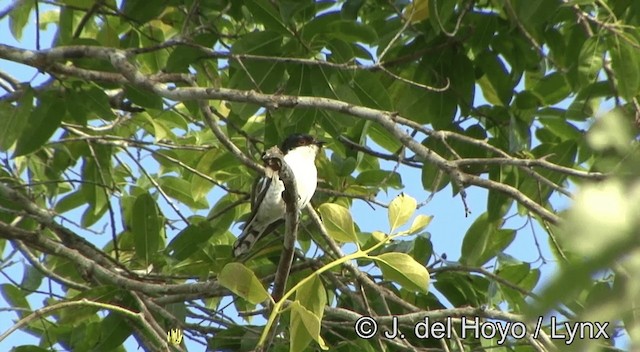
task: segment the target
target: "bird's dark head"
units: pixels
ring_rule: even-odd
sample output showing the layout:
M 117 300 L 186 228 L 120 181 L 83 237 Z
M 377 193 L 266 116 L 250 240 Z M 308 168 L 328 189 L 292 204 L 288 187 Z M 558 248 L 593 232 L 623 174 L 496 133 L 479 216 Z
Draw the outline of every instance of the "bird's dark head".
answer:
M 317 140 L 313 136 L 306 134 L 292 134 L 284 140 L 280 147 L 281 151 L 285 154 L 291 150 L 298 147 L 315 145 L 316 146 L 321 147 L 325 142 Z

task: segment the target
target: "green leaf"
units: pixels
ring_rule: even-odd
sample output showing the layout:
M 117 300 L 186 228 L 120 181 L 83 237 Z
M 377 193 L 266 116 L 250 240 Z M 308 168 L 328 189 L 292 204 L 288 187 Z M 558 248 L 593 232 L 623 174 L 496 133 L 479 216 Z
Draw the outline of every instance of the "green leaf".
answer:
M 140 64 L 138 69 L 144 74 L 154 74 L 165 68 L 169 55 L 169 53 L 165 50 L 157 50 L 148 52 L 135 56 Z M 149 47 L 165 41 L 164 31 L 158 26 L 150 23 L 144 26 L 140 30 L 145 34 L 140 37 L 141 46 L 145 47 Z
M 340 205 L 331 203 L 323 203 L 318 209 L 321 215 L 323 223 L 325 226 L 330 236 L 336 240 L 342 242 L 356 242 L 357 240 L 354 224 L 350 213 L 348 209 Z
M 603 66 L 603 62 L 604 42 L 600 36 L 593 36 L 586 39 L 583 43 L 578 56 L 577 77 L 578 88 L 583 88 L 596 81 L 599 73 Z
M 158 183 L 166 194 L 170 197 L 175 199 L 183 203 L 193 209 L 205 209 L 209 207 L 206 198 L 196 199 L 192 196 L 190 182 L 184 179 L 172 176 L 163 176 L 158 181 Z
M 465 306 L 478 306 L 487 303 L 483 296 L 483 293 L 488 291 L 486 286 L 482 289 L 477 289 L 474 287 L 473 276 L 467 273 L 451 272 L 441 272 L 436 275 L 433 286 L 441 293 L 442 293 L 451 304 L 456 307 Z
M 250 54 L 271 55 L 276 54 L 283 49 L 281 49 L 281 45 L 283 38 L 280 34 L 272 31 L 257 31 L 244 35 L 234 43 L 231 51 L 235 54 Z
M 44 276 L 41 271 L 30 265 L 25 265 L 24 268 L 22 281 L 20 285 L 23 289 L 32 291 L 37 290 L 41 283 Z
M 210 175 L 217 169 L 219 169 L 214 162 L 219 156 L 219 151 L 216 149 L 210 149 L 202 154 L 195 167 L 195 169 L 206 175 Z M 194 200 L 197 202 L 205 198 L 214 185 L 212 182 L 204 178 L 194 174 L 191 181 L 191 194 Z
M 399 150 L 402 146 L 401 142 L 396 138 L 388 131 L 377 124 L 371 124 L 367 131 L 369 136 L 374 142 L 388 151 L 395 153 Z
M 390 228 L 390 232 L 392 233 L 399 227 L 405 224 L 413 214 L 416 210 L 417 202 L 413 197 L 401 193 L 389 204 L 388 213 L 388 217 Z
M 516 232 L 513 230 L 499 229 L 498 225 L 501 220 L 489 221 L 488 213 L 485 212 L 478 217 L 470 227 L 465 235 L 462 246 L 461 262 L 467 265 L 476 266 L 482 266 L 504 249 L 512 242 L 515 237 Z
M 337 175 L 341 177 L 346 177 L 352 174 L 356 167 L 356 159 L 352 157 L 348 157 L 344 158 L 337 153 L 332 153 L 331 158 L 331 162 Z
M 341 20 L 331 23 L 326 29 L 331 32 L 332 36 L 341 39 L 345 41 L 354 43 L 358 42 L 368 44 L 376 42 L 378 38 L 376 31 L 368 25 L 358 21 Z
M 29 115 L 33 109 L 33 101 L 34 93 L 31 88 L 26 88 L 22 96 L 19 100 L 16 107 L 4 102 L 0 103 L 0 131 L 4 131 L 0 135 L 0 150 L 7 151 L 21 134 L 29 119 Z
M 531 92 L 537 96 L 544 105 L 553 105 L 558 103 L 565 99 L 571 92 L 571 88 L 567 82 L 563 74 L 559 72 L 554 72 L 539 80 L 533 88 Z
M 301 31 L 303 39 L 314 45 L 317 45 L 330 39 L 336 38 L 349 43 L 363 43 L 367 44 L 374 43 L 378 38 L 376 31 L 368 25 L 361 22 L 343 20 L 338 12 L 331 12 L 316 17 L 305 25 Z
M 145 111 L 138 114 L 137 116 L 146 120 L 153 128 L 153 132 L 151 133 L 154 137 L 156 143 L 168 137 L 173 140 L 173 134 L 169 128 L 164 124 L 164 122 L 153 118 L 147 111 Z
M 135 250 L 138 257 L 149 263 L 153 257 L 160 248 L 162 232 L 164 222 L 155 201 L 151 195 L 146 192 L 136 198 L 133 209 L 132 222 L 132 231 L 134 236 Z
M 224 266 L 219 275 L 218 276 L 218 282 L 223 286 L 250 303 L 256 305 L 270 298 L 270 296 L 262 285 L 260 281 L 252 271 L 241 263 L 233 262 Z
M 26 298 L 26 292 L 20 289 L 13 285 L 6 283 L 8 284 L 0 284 L 0 292 L 5 300 L 11 307 L 20 308 L 24 308 L 24 311 L 18 310 L 17 313 L 20 317 L 26 316 L 31 309 L 29 304 Z
M 156 18 L 165 10 L 168 1 L 165 0 L 149 2 L 145 0 L 129 0 L 124 2 L 122 11 L 127 17 L 133 20 L 137 23 L 145 23 L 152 19 Z
M 172 241 L 167 245 L 166 250 L 172 257 L 180 261 L 184 260 L 203 247 L 204 243 L 213 235 L 214 230 L 207 221 L 203 221 L 196 224 L 191 224 L 184 229 L 174 237 Z
M 427 264 L 429 260 L 433 253 L 433 245 L 430 239 L 430 235 L 427 233 L 421 233 L 416 236 L 413 242 L 413 248 L 411 252 L 412 257 L 419 263 Z
M 503 62 L 498 56 L 491 52 L 485 51 L 476 58 L 476 63 L 482 70 L 484 74 L 478 81 L 478 82 L 482 89 L 483 95 L 487 101 L 495 105 L 504 106 L 508 106 L 512 96 L 513 83 L 510 78 Z
M 370 258 L 376 261 L 382 272 L 384 279 L 396 282 L 406 289 L 412 291 L 418 291 L 427 294 L 430 277 L 426 267 L 416 262 L 414 258 L 407 254 L 403 253 L 392 252 L 378 255 Z
M 312 274 L 312 277 L 301 286 L 296 293 L 296 301 L 299 301 L 301 305 L 305 307 L 321 320 L 323 316 L 325 306 L 327 302 L 326 291 L 318 275 Z
M 376 74 L 366 71 L 359 71 L 354 78 L 351 84 L 354 91 L 358 96 L 363 105 L 377 109 L 388 111 L 392 109 L 392 102 L 386 87 L 381 82 L 381 78 L 380 74 Z
M 37 150 L 50 138 L 60 125 L 63 118 L 66 113 L 66 106 L 64 100 L 57 96 L 56 93 L 45 93 L 40 99 L 39 105 L 33 108 L 27 124 L 17 142 L 14 157 L 28 154 Z
M 362 186 L 366 186 L 387 189 L 385 188 L 389 187 L 396 189 L 400 189 L 404 187 L 402 183 L 401 175 L 399 173 L 391 171 L 376 169 L 372 170 L 367 170 L 359 173 L 355 180 L 355 184 Z
M 201 49 L 184 46 L 178 46 L 172 51 L 167 59 L 165 70 L 172 73 L 188 73 L 190 65 L 197 63 L 201 60 L 205 59 L 206 57 L 205 53 Z
M 150 91 L 144 90 L 132 85 L 125 85 L 124 89 L 125 95 L 134 104 L 143 107 L 158 110 L 162 110 L 163 106 L 162 98 L 158 95 Z
M 621 96 L 628 101 L 637 96 L 640 92 L 640 51 L 624 41 L 618 38 L 611 49 L 611 64 L 616 76 L 618 90 Z M 635 42 L 636 47 L 640 45 L 634 40 L 632 36 L 626 36 Z
M 34 6 L 34 2 L 30 1 L 21 1 L 9 13 L 9 25 L 11 33 L 17 42 L 21 40 L 23 31 L 29 20 L 30 14 Z
M 115 115 L 110 106 L 109 98 L 103 90 L 93 86 L 86 89 L 72 90 L 68 92 L 67 107 L 68 111 L 71 118 L 82 125 L 86 125 L 87 121 L 94 119 L 113 120 Z
M 418 214 L 420 215 L 417 215 L 408 231 L 409 234 L 414 234 L 421 231 L 429 225 L 433 218 L 433 216 L 427 216 L 422 214 Z
M 513 199 L 502 193 L 494 189 L 488 191 L 487 204 L 488 221 L 497 221 L 507 214 L 513 203 Z M 516 178 L 516 173 L 505 171 L 505 168 L 501 167 L 500 168 L 492 169 L 489 174 L 489 179 L 507 185 L 515 186 L 517 181 Z
M 475 97 L 475 90 L 476 84 L 475 80 L 473 63 L 464 53 L 460 52 L 453 55 L 453 59 L 449 68 L 450 72 L 451 89 L 456 92 L 455 96 L 457 97 L 459 106 L 463 116 L 468 115 L 470 105 L 471 107 Z
M 272 30 L 277 31 L 284 35 L 290 35 L 290 32 L 280 15 L 276 10 L 278 8 L 266 0 L 247 0 L 247 8 L 254 16 L 258 23 L 264 24 L 266 30 Z
M 100 343 L 96 346 L 94 346 L 93 350 L 98 351 L 110 351 L 122 345 L 127 338 L 131 335 L 132 331 L 130 325 L 120 313 L 110 312 L 108 316 L 101 321 L 99 330 L 100 334 Z
M 301 305 L 299 301 L 295 300 L 289 307 L 291 310 L 291 323 L 290 327 L 291 331 L 290 347 L 290 351 L 304 351 L 309 344 L 311 338 L 317 342 L 322 350 L 329 350 L 320 334 L 321 318 L 317 316 L 312 312 Z

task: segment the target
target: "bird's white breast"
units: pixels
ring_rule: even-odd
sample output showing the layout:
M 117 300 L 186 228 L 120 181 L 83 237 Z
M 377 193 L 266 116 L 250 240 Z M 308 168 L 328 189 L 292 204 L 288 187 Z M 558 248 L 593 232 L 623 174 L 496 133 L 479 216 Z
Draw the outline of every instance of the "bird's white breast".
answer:
M 296 182 L 299 199 L 298 204 L 298 208 L 301 209 L 309 202 L 315 191 L 317 186 L 317 170 L 315 166 L 315 158 L 318 151 L 318 147 L 314 145 L 299 147 L 288 152 L 284 157 L 284 159 L 293 172 Z
M 299 197 L 298 204 L 298 209 L 302 209 L 310 200 L 314 193 L 317 186 L 317 170 L 315 166 L 315 157 L 318 150 L 318 146 L 306 146 L 296 148 L 290 151 L 284 156 L 284 160 L 293 172 Z M 282 198 L 282 193 L 284 190 L 284 184 L 276 177 L 272 182 L 270 187 L 263 200 L 256 215 L 256 220 L 253 225 L 260 230 L 264 229 L 271 223 L 283 218 L 286 212 L 286 206 Z

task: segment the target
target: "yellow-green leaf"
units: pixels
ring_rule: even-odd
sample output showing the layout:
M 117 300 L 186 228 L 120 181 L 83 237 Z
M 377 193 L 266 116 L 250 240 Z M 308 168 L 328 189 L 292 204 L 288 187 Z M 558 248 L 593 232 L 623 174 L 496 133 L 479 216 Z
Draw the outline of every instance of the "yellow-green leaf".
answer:
M 228 263 L 221 271 L 218 277 L 218 280 L 220 284 L 252 304 L 257 304 L 266 300 L 270 297 L 269 295 L 256 276 L 249 268 L 240 263 Z
M 323 222 L 330 236 L 336 240 L 343 242 L 357 242 L 354 225 L 351 215 L 348 209 L 340 205 L 331 203 L 326 203 L 319 206 L 319 211 L 322 217 Z
M 313 274 L 311 278 L 300 287 L 296 293 L 296 301 L 299 301 L 304 307 L 308 309 L 321 319 L 322 318 L 327 301 L 326 296 L 326 292 L 322 282 L 317 275 Z
M 419 291 L 424 293 L 428 293 L 428 287 L 430 279 L 429 274 L 425 266 L 420 264 L 407 254 L 395 252 L 389 252 L 371 258 L 375 260 L 380 268 L 385 279 L 396 282 L 406 289 L 413 291 Z
M 321 349 L 325 350 L 329 349 L 320 335 L 320 328 L 321 318 L 319 317 L 309 310 L 302 306 L 298 300 L 296 300 L 290 305 L 291 313 L 291 326 L 290 351 L 304 351 L 312 339 L 317 342 Z
M 408 19 L 412 23 L 419 22 L 429 17 L 429 0 L 414 0 L 404 9 L 403 13 L 404 17 Z
M 401 193 L 390 203 L 388 211 L 388 216 L 390 227 L 390 231 L 392 234 L 394 230 L 406 223 L 416 210 L 417 202 L 413 197 Z
M 414 234 L 422 230 L 428 226 L 433 218 L 433 216 L 427 216 L 422 214 L 418 214 L 420 215 L 417 215 L 412 224 L 408 232 L 410 234 Z

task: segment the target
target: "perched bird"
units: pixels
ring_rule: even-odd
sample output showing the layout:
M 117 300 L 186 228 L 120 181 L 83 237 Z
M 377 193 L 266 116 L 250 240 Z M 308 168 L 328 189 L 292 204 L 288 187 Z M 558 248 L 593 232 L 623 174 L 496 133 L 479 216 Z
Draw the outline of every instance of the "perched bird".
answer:
M 241 233 L 233 246 L 233 255 L 237 257 L 247 253 L 258 240 L 275 229 L 285 217 L 286 207 L 283 197 L 284 185 L 282 181 L 263 176 L 254 183 L 252 195 L 252 212 Z M 284 156 L 284 160 L 292 171 L 296 184 L 298 199 L 297 206 L 299 210 L 306 206 L 315 192 L 317 185 L 317 170 L 315 164 L 315 159 L 324 143 L 309 135 L 303 134 L 293 134 L 285 139 L 280 148 Z

